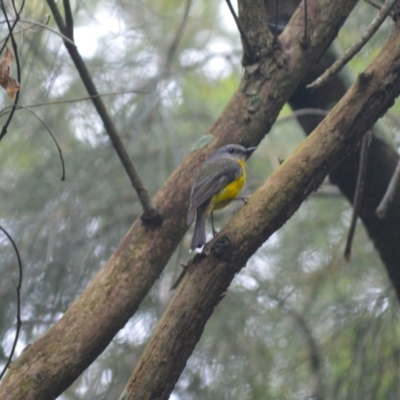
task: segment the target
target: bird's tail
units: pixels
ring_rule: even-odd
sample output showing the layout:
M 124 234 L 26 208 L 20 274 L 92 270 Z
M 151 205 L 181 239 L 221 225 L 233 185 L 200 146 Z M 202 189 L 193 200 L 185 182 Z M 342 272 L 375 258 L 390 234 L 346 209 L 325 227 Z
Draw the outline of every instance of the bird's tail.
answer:
M 206 227 L 207 215 L 206 210 L 199 210 L 198 208 L 196 215 L 196 221 L 190 249 L 193 250 L 199 247 L 202 247 L 206 242 Z

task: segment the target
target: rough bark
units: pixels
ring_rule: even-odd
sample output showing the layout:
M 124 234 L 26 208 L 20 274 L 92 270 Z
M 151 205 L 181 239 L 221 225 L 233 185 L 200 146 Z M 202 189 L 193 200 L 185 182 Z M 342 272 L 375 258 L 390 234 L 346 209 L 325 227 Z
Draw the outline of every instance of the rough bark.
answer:
M 394 32 L 366 72 L 360 74 L 356 82 L 328 116 L 299 147 L 267 180 L 250 198 L 248 204 L 241 209 L 218 235 L 206 245 L 203 253 L 197 256 L 189 267 L 187 273 L 178 290 L 155 330 L 120 400 L 167 399 L 202 333 L 204 327 L 214 308 L 222 298 L 234 276 L 246 263 L 249 258 L 266 239 L 287 221 L 310 194 L 320 186 L 326 175 L 330 172 L 354 150 L 365 133 L 374 123 L 392 104 L 400 92 L 400 29 L 395 28 Z
M 90 364 L 104 349 L 134 313 L 160 273 L 187 229 L 185 218 L 191 183 L 195 172 L 208 154 L 221 145 L 230 142 L 252 145 L 258 144 L 269 130 L 283 105 L 288 99 L 306 71 L 335 37 L 339 28 L 357 1 L 353 0 L 321 0 L 317 2 L 309 0 L 309 23 L 310 43 L 308 47 L 301 46 L 299 39 L 303 32 L 303 11 L 301 7 L 294 15 L 289 28 L 280 36 L 280 49 L 261 54 L 257 63 L 246 68 L 239 89 L 203 140 L 199 150 L 191 152 L 154 197 L 154 204 L 164 220 L 161 227 L 144 226 L 138 219 L 125 236 L 115 252 L 82 294 L 59 321 L 42 337 L 27 348 L 12 366 L 0 387 L 0 398 L 5 400 L 32 399 L 53 399 L 65 390 Z M 257 1 L 259 12 L 263 13 L 261 1 Z M 256 26 L 252 29 L 263 31 L 266 27 Z

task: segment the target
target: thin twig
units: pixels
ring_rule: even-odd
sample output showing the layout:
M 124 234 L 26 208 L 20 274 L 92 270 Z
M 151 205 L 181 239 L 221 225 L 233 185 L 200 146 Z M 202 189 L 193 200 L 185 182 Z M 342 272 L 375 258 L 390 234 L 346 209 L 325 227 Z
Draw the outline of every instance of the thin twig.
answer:
M 172 62 L 175 56 L 179 43 L 181 39 L 188 20 L 189 12 L 192 4 L 192 0 L 187 0 L 186 3 L 182 19 L 175 36 L 169 48 L 167 55 L 166 68 L 165 68 L 168 74 Z
M 34 108 L 44 106 L 52 105 L 65 104 L 83 101 L 90 100 L 96 97 L 100 97 L 120 94 L 133 93 L 149 93 L 145 90 L 119 90 L 121 91 L 116 91 L 101 93 L 97 95 L 81 97 L 81 98 L 62 100 L 56 100 L 45 102 L 37 103 L 26 105 L 21 105 L 18 107 L 25 108 Z M 9 106 L 0 111 L 0 117 L 5 114 L 9 112 L 6 111 L 14 106 Z
M 61 181 L 65 181 L 65 165 L 62 153 L 62 151 L 54 135 L 51 131 L 47 124 L 32 110 L 31 110 L 29 106 L 16 105 L 15 108 L 18 109 L 23 109 L 28 111 L 42 124 L 49 134 L 53 140 L 56 146 L 59 153 L 60 158 L 62 166 L 62 174 Z M 0 116 L 5 115 L 4 108 L 0 114 Z M 11 109 L 14 107 L 12 106 L 6 108 Z
M 9 27 L 9 32 L 11 32 L 12 33 L 15 27 L 19 21 L 19 17 L 23 10 L 25 4 L 25 0 L 23 0 L 19 11 L 16 16 L 16 18 L 12 21 L 14 21 L 12 27 L 11 25 L 11 30 Z M 6 21 L 7 25 L 9 25 L 9 23 L 7 21 L 8 20 L 10 22 L 6 13 L 6 11 L 2 0 L 1 0 L 0 5 L 3 11 L 4 16 L 6 17 Z M 0 53 L 1 55 L 4 50 L 10 37 L 10 33 L 5 40 L 5 42 L 1 48 L 0 49 Z
M 390 181 L 384 196 L 381 201 L 376 210 L 376 215 L 381 219 L 385 218 L 388 208 L 395 196 L 398 186 L 400 179 L 400 158 Z
M 15 286 L 17 295 L 17 301 L 16 324 L 16 331 L 15 335 L 14 340 L 10 354 L 4 367 L 0 374 L 0 382 L 11 363 L 15 351 L 19 336 L 21 327 L 21 289 L 23 276 L 22 263 L 20 255 L 17 247 L 14 241 L 11 236 L 4 228 L 0 226 L 0 230 L 5 234 L 12 245 L 16 254 L 18 262 L 18 267 L 19 275 L 18 282 Z
M 181 264 L 182 270 L 180 274 L 173 285 L 171 286 L 170 291 L 175 290 L 179 285 L 183 279 L 186 274 L 187 270 L 189 266 L 192 262 L 193 261 L 191 261 L 186 264 Z
M 361 206 L 362 198 L 364 190 L 366 173 L 368 162 L 369 145 L 370 141 L 371 135 L 370 131 L 363 136 L 362 143 L 360 153 L 360 157 L 358 174 L 357 179 L 355 192 L 353 202 L 353 211 L 352 218 L 347 238 L 346 245 L 344 253 L 344 257 L 347 262 L 350 260 L 352 243 L 354 236 L 355 229 Z
M 151 200 L 148 192 L 128 154 L 120 138 L 116 128 L 99 94 L 87 67 L 76 47 L 69 44 L 69 42 L 64 41 L 64 44 L 80 75 L 82 81 L 85 86 L 88 93 L 92 97 L 92 101 L 103 123 L 105 129 L 130 180 L 132 185 L 136 191 L 144 211 L 141 217 L 143 222 L 154 225 L 159 225 L 163 220 L 155 208 Z M 59 29 L 63 34 L 68 36 L 68 31 L 58 8 L 54 0 L 46 0 L 51 10 Z
M 378 10 L 380 10 L 382 6 L 383 5 L 375 2 L 376 1 L 370 0 L 365 0 L 365 2 L 369 4 Z
M 71 45 L 76 46 L 74 42 L 66 36 L 59 32 L 58 32 L 47 25 L 43 23 L 31 20 L 23 19 L 19 19 L 18 22 L 28 24 L 35 25 L 45 29 L 59 36 L 64 40 L 65 40 L 71 44 Z M 15 31 L 14 34 L 18 34 L 30 28 L 31 27 L 27 27 L 18 31 Z M 0 43 L 5 40 L 8 38 L 0 39 Z M 11 19 L 8 21 L 12 22 L 16 20 Z M 0 24 L 2 23 L 6 23 L 6 21 L 1 21 Z
M 232 5 L 230 0 L 226 0 L 226 2 L 235 21 L 238 29 L 240 33 L 242 39 L 245 44 L 246 47 L 249 52 L 252 53 L 252 48 L 245 32 L 241 26 L 239 19 Z
M 17 81 L 21 86 L 21 74 L 19 57 L 17 45 L 12 30 L 15 24 L 11 27 L 3 2 L 3 0 L 1 2 L 4 12 L 4 16 L 6 20 L 9 31 L 9 35 L 11 39 L 12 46 L 13 48 L 17 71 Z M 16 107 L 18 103 L 20 91 L 18 90 L 15 95 L 14 100 L 13 106 L 7 119 L 5 124 L 4 124 L 0 133 L 0 141 L 4 137 L 7 132 L 10 123 L 14 114 Z M 14 21 L 18 21 L 19 17 L 19 13 L 18 12 Z M 20 11 L 22 11 L 23 6 L 22 4 Z
M 74 32 L 74 26 L 72 13 L 71 6 L 69 0 L 63 0 L 65 15 L 66 35 L 66 36 L 70 38 L 73 42 L 74 40 L 73 34 Z
M 11 0 L 11 4 L 13 8 L 13 10 L 16 16 L 18 13 L 18 12 L 15 5 L 15 1 L 13 0 Z
M 282 117 L 277 120 L 277 123 L 280 123 L 288 121 L 292 119 L 295 119 L 299 117 L 312 115 L 326 117 L 329 113 L 329 111 L 321 109 L 311 108 L 305 108 L 303 109 L 297 110 L 286 116 Z
M 362 36 L 346 51 L 344 55 L 340 58 L 328 69 L 318 78 L 312 83 L 306 87 L 310 90 L 314 90 L 318 88 L 327 82 L 345 66 L 362 48 L 369 40 L 378 29 L 383 22 L 389 14 L 395 4 L 398 0 L 386 0 L 384 4 L 381 8 L 378 13 Z

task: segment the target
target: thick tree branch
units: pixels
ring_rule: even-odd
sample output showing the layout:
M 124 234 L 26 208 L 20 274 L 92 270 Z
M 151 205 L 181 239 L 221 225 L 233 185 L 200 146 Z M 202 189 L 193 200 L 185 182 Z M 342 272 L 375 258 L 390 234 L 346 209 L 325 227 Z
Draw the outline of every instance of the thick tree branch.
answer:
M 191 186 L 195 173 L 208 154 L 218 147 L 229 142 L 240 143 L 249 146 L 259 143 L 275 121 L 280 110 L 301 80 L 304 74 L 336 36 L 338 30 L 358 0 L 322 0 L 309 4 L 309 28 L 310 44 L 305 50 L 297 39 L 303 35 L 303 14 L 298 10 L 291 20 L 290 27 L 279 36 L 280 50 L 271 57 L 263 57 L 258 64 L 245 69 L 240 88 L 210 130 L 197 150 L 190 153 L 154 197 L 154 203 L 164 219 L 161 227 L 157 229 L 144 225 L 137 220 L 123 239 L 115 252 L 82 294 L 59 321 L 41 338 L 27 348 L 12 366 L 0 388 L 0 399 L 5 400 L 15 400 L 32 398 L 46 400 L 56 397 L 69 386 L 106 347 L 115 335 L 131 317 L 156 280 L 187 229 L 186 214 Z
M 264 4 L 262 0 L 238 0 L 239 18 L 237 22 L 239 30 L 241 34 L 243 49 L 242 65 L 244 66 L 251 65 L 258 62 L 262 58 L 271 51 L 273 41 L 273 37 L 266 24 L 266 17 Z
M 365 133 L 382 114 L 386 112 L 400 92 L 400 47 L 396 45 L 400 40 L 400 29 L 396 28 L 389 39 L 367 71 L 360 75 L 357 81 L 327 117 L 299 147 L 269 178 L 250 198 L 247 204 L 234 216 L 223 230 L 210 242 L 206 245 L 202 255 L 195 258 L 179 288 L 155 330 L 131 378 L 121 399 L 126 400 L 167 399 L 202 333 L 206 323 L 236 274 L 243 267 L 254 252 L 278 229 L 289 219 L 307 197 L 319 187 L 326 175 L 353 151 Z
M 120 138 L 117 130 L 112 119 L 109 114 L 95 85 L 89 71 L 78 50 L 75 45 L 71 45 L 69 41 L 64 40 L 64 44 L 70 55 L 85 87 L 92 100 L 97 112 L 101 119 L 105 128 L 126 172 L 130 179 L 132 185 L 136 191 L 144 211 L 141 217 L 143 222 L 158 226 L 162 221 L 160 215 L 156 210 L 151 200 L 147 190 L 128 154 Z M 68 0 L 63 0 L 66 5 L 66 17 L 68 25 L 65 24 L 54 0 L 46 0 L 52 12 L 59 29 L 61 33 L 73 41 L 73 23 L 70 6 Z

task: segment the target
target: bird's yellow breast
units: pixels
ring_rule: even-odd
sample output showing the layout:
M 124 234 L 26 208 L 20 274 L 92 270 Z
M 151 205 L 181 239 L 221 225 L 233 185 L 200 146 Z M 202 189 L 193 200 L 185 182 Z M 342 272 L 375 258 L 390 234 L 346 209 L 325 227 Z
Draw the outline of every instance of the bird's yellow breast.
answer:
M 210 206 L 212 207 L 212 210 L 217 210 L 225 207 L 234 199 L 238 196 L 242 189 L 246 180 L 246 175 L 244 166 L 245 162 L 241 160 L 238 160 L 242 168 L 242 174 L 234 181 L 229 184 L 221 190 L 211 198 Z

